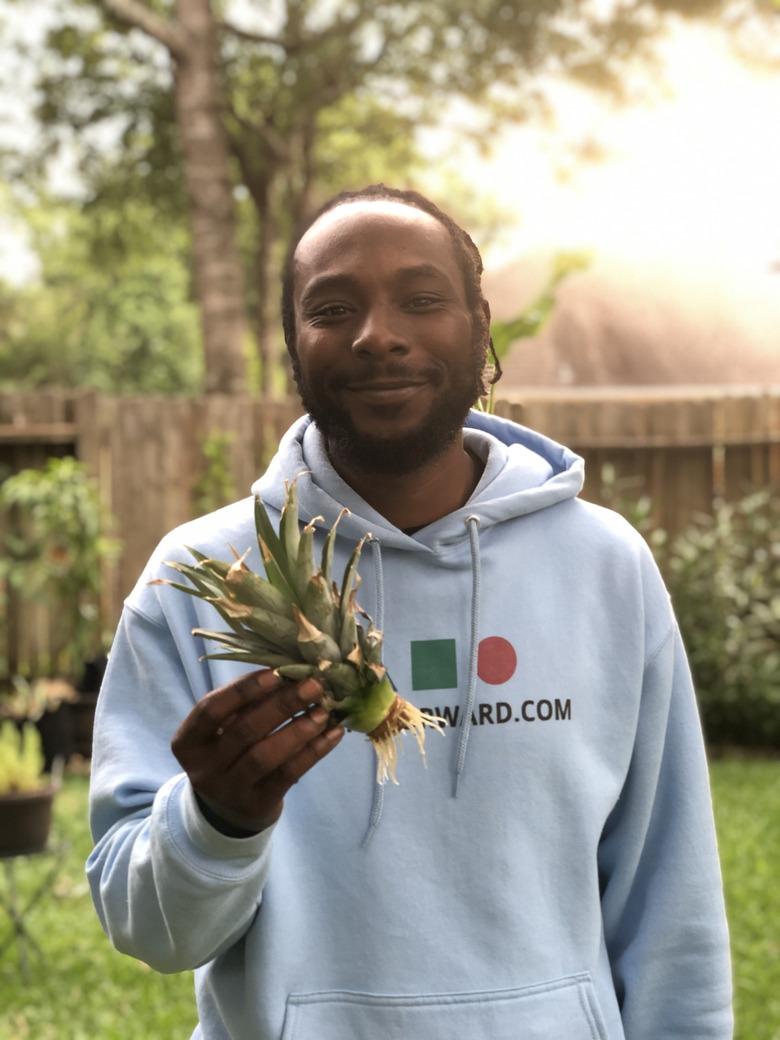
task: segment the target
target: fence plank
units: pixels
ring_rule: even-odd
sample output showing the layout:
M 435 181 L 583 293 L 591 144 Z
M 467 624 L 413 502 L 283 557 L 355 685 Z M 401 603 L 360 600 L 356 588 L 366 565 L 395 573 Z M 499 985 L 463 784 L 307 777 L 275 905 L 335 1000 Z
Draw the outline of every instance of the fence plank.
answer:
M 115 532 L 124 545 L 120 560 L 105 568 L 102 610 L 111 626 L 153 548 L 166 531 L 194 516 L 193 489 L 203 470 L 203 442 L 212 430 L 233 435 L 226 463 L 237 497 L 243 497 L 273 455 L 284 432 L 302 412 L 298 400 L 270 401 L 247 395 L 211 395 L 199 398 L 111 397 L 88 391 L 0 393 L 0 477 L 29 465 L 41 466 L 49 455 L 76 452 L 97 479 L 103 503 L 115 518 Z M 586 459 L 586 498 L 601 501 L 601 466 L 611 462 L 620 478 L 636 480 L 631 494 L 647 493 L 653 498 L 653 520 L 674 534 L 697 512 L 709 510 L 716 495 L 737 498 L 751 485 L 780 485 L 780 386 L 747 388 L 664 387 L 536 389 L 503 397 L 495 404 L 498 412 L 569 446 Z M 36 659 L 48 651 L 48 622 L 44 613 L 24 609 L 12 618 L 9 650 L 17 661 Z

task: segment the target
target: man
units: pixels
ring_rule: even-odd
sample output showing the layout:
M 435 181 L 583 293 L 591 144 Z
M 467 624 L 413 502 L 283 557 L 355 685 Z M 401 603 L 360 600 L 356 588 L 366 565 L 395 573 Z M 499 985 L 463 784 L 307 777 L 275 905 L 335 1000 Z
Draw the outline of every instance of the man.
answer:
M 490 312 L 480 290 L 481 259 L 467 235 L 426 199 L 379 185 L 332 200 L 303 233 L 290 256 L 283 292 L 285 335 L 307 415 L 288 431 L 271 466 L 253 488 L 277 518 L 286 481 L 297 478 L 302 520 L 322 516 L 329 527 L 347 505 L 337 541 L 336 574 L 359 537 L 371 530 L 370 552 L 361 565 L 361 602 L 384 632 L 385 664 L 403 695 L 448 720 L 446 739 L 428 738 L 427 767 L 413 753 L 401 756 L 398 787 L 377 787 L 369 742 L 328 723 L 317 681 L 289 684 L 229 662 L 205 661 L 192 627 L 214 628 L 211 607 L 150 582 L 189 545 L 217 558 L 254 544 L 251 498 L 184 526 L 165 538 L 126 604 L 97 712 L 91 815 L 97 845 L 87 866 L 99 915 L 115 946 L 166 972 L 197 968 L 198 1037 L 262 1040 L 350 1040 L 397 1037 L 407 1040 L 551 1040 L 724 1040 L 731 1035 L 728 944 L 704 753 L 688 668 L 665 589 L 644 542 L 619 516 L 578 500 L 583 463 L 565 448 L 503 420 L 468 411 L 483 389 Z

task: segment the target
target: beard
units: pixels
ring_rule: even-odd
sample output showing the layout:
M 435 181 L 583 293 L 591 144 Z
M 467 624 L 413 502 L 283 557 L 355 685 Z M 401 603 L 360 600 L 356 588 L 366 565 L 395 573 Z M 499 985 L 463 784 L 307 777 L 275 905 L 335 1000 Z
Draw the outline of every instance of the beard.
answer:
M 485 355 L 484 334 L 480 332 L 479 341 L 474 343 L 470 364 L 450 369 L 450 385 L 444 390 L 445 375 L 441 368 L 432 366 L 428 369 L 411 371 L 401 362 L 390 362 L 383 365 L 380 373 L 368 368 L 365 377 L 386 379 L 425 378 L 435 389 L 434 399 L 427 414 L 416 427 L 401 434 L 386 436 L 358 431 L 347 409 L 340 404 L 338 395 L 331 392 L 328 383 L 315 386 L 301 369 L 297 358 L 293 358 L 293 375 L 304 407 L 313 419 L 323 436 L 331 459 L 341 461 L 349 468 L 364 472 L 399 475 L 417 470 L 441 456 L 458 436 L 470 409 L 485 391 L 484 380 Z

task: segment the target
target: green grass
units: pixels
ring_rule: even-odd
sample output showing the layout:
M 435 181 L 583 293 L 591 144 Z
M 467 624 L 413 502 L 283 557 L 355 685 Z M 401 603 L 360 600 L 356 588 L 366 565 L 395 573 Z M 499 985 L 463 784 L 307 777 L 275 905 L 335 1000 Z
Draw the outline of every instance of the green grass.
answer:
M 56 806 L 56 840 L 66 841 L 70 848 L 49 897 L 36 906 L 27 923 L 44 949 L 44 963 L 33 962 L 30 980 L 22 983 L 15 958 L 7 954 L 0 962 L 0 1040 L 185 1040 L 196 1023 L 191 975 L 160 976 L 143 965 L 113 951 L 96 921 L 82 867 L 91 846 L 85 820 L 87 780 L 73 775 L 67 779 Z M 731 759 L 713 762 L 712 781 L 731 930 L 737 993 L 738 1025 L 735 1040 L 780 1040 L 780 884 L 780 760 Z M 48 864 L 45 857 L 16 864 L 20 890 L 29 892 Z M 0 943 L 7 928 L 0 912 Z
M 23 983 L 16 959 L 8 954 L 0 962 L 0 1040 L 182 1040 L 189 1037 L 197 1021 L 191 973 L 165 977 L 113 949 L 96 919 L 83 868 L 92 845 L 86 821 L 87 777 L 68 776 L 56 803 L 56 841 L 68 842 L 69 851 L 48 899 L 41 901 L 31 913 L 27 925 L 44 950 L 44 962 L 31 961 L 30 981 Z M 31 890 L 48 865 L 44 856 L 17 863 L 18 888 Z M 0 944 L 7 929 L 4 917 L 0 912 Z
M 780 1040 L 780 858 L 780 760 L 726 759 L 711 763 L 711 776 L 730 931 L 735 980 L 736 1040 Z

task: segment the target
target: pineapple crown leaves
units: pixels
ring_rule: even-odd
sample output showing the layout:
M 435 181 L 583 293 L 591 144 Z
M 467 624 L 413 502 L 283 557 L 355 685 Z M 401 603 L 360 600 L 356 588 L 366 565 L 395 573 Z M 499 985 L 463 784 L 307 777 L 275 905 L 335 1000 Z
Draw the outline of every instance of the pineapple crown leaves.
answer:
M 386 674 L 382 661 L 382 635 L 355 600 L 360 581 L 358 566 L 363 546 L 372 535 L 365 535 L 353 548 L 340 585 L 333 580 L 332 571 L 338 524 L 350 511 L 344 507 L 325 536 L 319 570 L 315 566 L 313 546 L 317 523 L 325 523 L 322 516 L 313 517 L 301 530 L 296 482 L 285 482 L 285 497 L 277 533 L 261 499 L 256 496 L 254 510 L 257 539 L 265 570 L 265 578 L 254 572 L 245 563 L 250 550 L 241 553 L 231 545 L 233 562 L 217 560 L 193 548 L 187 548 L 195 563 L 171 561 L 166 564 L 190 581 L 189 585 L 168 579 L 155 579 L 151 584 L 166 584 L 212 604 L 231 631 L 218 631 L 212 628 L 194 628 L 193 635 L 220 644 L 218 651 L 204 655 L 202 659 L 235 661 L 265 665 L 294 680 L 317 674 L 330 687 L 336 700 L 351 696 L 361 687 L 379 682 Z M 357 612 L 367 620 L 367 628 L 357 622 Z

